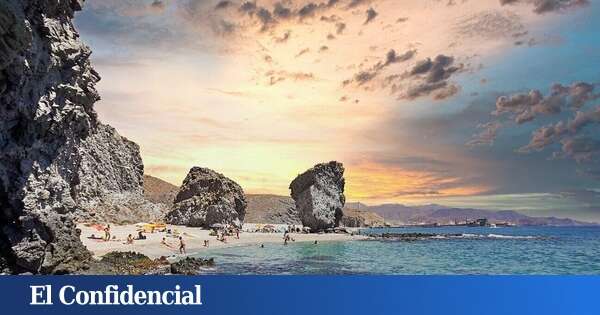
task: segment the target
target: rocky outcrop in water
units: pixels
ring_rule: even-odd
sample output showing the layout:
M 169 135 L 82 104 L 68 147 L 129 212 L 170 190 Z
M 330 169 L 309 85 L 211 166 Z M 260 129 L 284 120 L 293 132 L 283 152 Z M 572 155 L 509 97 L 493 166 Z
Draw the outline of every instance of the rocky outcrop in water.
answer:
M 230 224 L 241 227 L 244 220 L 247 203 L 246 198 L 242 189 L 238 184 L 221 174 L 207 168 L 193 167 L 185 178 L 181 187 L 175 199 L 172 210 L 165 217 L 166 221 L 171 224 L 208 228 L 214 224 L 218 223 L 225 224 Z
M 171 264 L 170 270 L 172 274 L 189 275 L 196 275 L 200 273 L 203 267 L 210 267 L 214 266 L 214 258 L 205 259 L 189 257 L 183 259 Z
M 92 105 L 100 98 L 94 87 L 100 77 L 91 66 L 89 59 L 91 52 L 80 40 L 72 22 L 74 12 L 81 9 L 82 0 L 3 0 L 0 4 L 0 107 L 0 255 L 0 262 L 8 272 L 57 273 L 72 272 L 82 267 L 91 256 L 81 243 L 73 220 L 100 212 L 101 207 L 110 196 L 141 195 L 143 168 L 137 145 L 120 136 L 110 127 L 99 123 Z
M 338 226 L 343 216 L 343 210 L 345 202 L 344 189 L 345 183 L 343 175 L 344 171 L 343 165 L 338 162 L 332 161 L 328 163 L 319 164 L 299 175 L 290 183 L 291 195 L 295 202 L 297 210 L 303 225 L 310 227 L 312 232 L 323 230 L 329 228 Z

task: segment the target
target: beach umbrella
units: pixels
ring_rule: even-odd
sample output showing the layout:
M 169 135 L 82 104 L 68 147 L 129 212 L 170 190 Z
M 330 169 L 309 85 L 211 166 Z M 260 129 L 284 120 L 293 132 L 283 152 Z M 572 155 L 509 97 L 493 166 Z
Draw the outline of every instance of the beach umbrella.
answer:
M 212 224 L 211 227 L 212 228 L 221 228 L 225 227 L 225 225 L 221 223 L 214 223 L 216 224 Z
M 269 229 L 275 229 L 275 226 L 269 224 L 267 225 L 266 225 L 262 228 Z

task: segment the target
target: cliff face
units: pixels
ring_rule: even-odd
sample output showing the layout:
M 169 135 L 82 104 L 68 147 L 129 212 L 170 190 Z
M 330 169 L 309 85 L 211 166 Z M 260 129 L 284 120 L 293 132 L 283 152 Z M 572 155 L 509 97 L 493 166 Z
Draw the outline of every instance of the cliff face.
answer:
M 98 122 L 92 105 L 100 98 L 94 86 L 100 78 L 89 63 L 90 50 L 81 42 L 72 22 L 74 12 L 81 9 L 82 0 L 3 0 L 0 4 L 0 253 L 0 272 L 66 273 L 76 270 L 90 257 L 80 240 L 72 219 L 99 205 L 105 196 L 124 193 L 141 194 L 143 168 L 137 145 L 118 135 L 115 130 Z

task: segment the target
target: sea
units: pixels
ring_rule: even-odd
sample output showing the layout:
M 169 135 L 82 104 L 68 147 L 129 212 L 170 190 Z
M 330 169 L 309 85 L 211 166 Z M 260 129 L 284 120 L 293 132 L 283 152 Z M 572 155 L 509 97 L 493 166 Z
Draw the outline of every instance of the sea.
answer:
M 369 240 L 320 242 L 316 244 L 305 242 L 291 243 L 286 246 L 282 244 L 265 244 L 263 249 L 256 245 L 207 250 L 202 252 L 202 258 L 214 257 L 216 266 L 202 271 L 209 274 L 294 275 L 495 275 L 545 274 L 576 275 L 600 275 L 600 227 L 438 227 L 432 228 L 404 227 L 400 228 L 376 228 L 360 230 L 363 234 L 401 233 L 435 233 L 439 236 L 411 241 L 375 238 Z

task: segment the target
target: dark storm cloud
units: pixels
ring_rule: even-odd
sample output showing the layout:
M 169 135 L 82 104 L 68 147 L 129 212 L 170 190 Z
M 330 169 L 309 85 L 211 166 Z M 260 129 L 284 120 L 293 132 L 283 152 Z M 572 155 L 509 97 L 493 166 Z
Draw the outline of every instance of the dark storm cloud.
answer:
M 533 11 L 536 13 L 541 14 L 550 12 L 561 11 L 566 9 L 582 7 L 590 4 L 588 0 L 536 0 L 532 1 L 518 0 L 500 0 L 501 5 L 506 5 L 520 3 L 532 3 L 533 7 L 534 7 Z
M 376 18 L 378 14 L 373 8 L 369 8 L 366 12 L 366 19 L 364 23 L 365 25 L 371 22 Z

